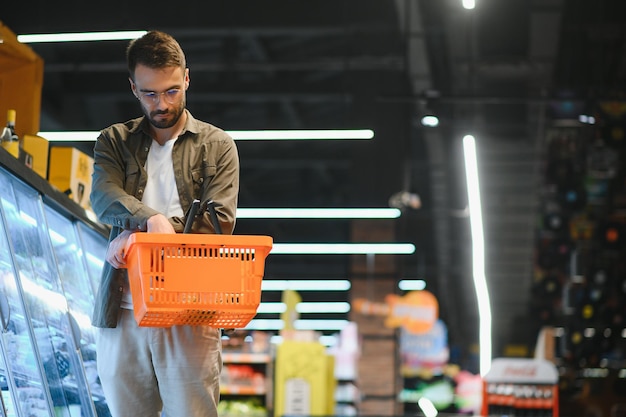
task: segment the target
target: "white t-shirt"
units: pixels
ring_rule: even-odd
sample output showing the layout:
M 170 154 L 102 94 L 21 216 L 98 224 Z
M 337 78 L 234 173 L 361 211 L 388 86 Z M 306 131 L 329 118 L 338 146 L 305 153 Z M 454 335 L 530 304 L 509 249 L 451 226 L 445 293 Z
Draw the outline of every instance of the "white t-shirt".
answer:
M 167 217 L 180 217 L 184 216 L 180 201 L 175 179 L 172 157 L 172 149 L 177 138 L 167 141 L 162 147 L 157 141 L 153 140 L 147 158 L 145 168 L 147 172 L 148 178 L 147 184 L 143 195 L 142 202 L 146 205 L 162 213 Z M 129 288 L 124 288 L 121 307 L 123 308 L 132 309 L 132 298 Z
M 148 154 L 145 168 L 147 172 L 148 178 L 147 184 L 143 195 L 142 202 L 146 205 L 162 213 L 167 217 L 182 217 L 184 213 L 181 207 L 175 179 L 172 157 L 172 150 L 177 137 L 168 141 L 162 146 L 157 142 L 153 140 Z

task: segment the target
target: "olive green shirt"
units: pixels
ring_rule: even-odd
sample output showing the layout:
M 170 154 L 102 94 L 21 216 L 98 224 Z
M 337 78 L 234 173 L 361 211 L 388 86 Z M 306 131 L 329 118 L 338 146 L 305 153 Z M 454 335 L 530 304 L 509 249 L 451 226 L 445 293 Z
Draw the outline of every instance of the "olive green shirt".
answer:
M 101 131 L 94 148 L 94 168 L 90 198 L 92 207 L 101 222 L 112 226 L 109 241 L 113 240 L 123 230 L 146 231 L 148 218 L 159 213 L 141 202 L 148 179 L 145 166 L 152 139 L 149 133 L 148 122 L 143 116 L 123 123 L 115 124 Z M 224 131 L 208 123 L 197 120 L 187 111 L 187 120 L 184 128 L 174 145 L 172 152 L 175 179 L 182 209 L 186 214 L 195 198 L 204 203 L 212 199 L 222 231 L 226 234 L 232 234 L 235 224 L 239 185 L 239 162 L 237 149 L 234 140 Z M 105 261 L 91 322 L 97 327 L 116 327 L 127 273 L 125 269 L 116 269 Z M 191 233 L 216 233 L 208 213 L 204 212 L 194 223 Z M 187 218 L 171 217 L 169 221 L 178 234 L 183 231 Z

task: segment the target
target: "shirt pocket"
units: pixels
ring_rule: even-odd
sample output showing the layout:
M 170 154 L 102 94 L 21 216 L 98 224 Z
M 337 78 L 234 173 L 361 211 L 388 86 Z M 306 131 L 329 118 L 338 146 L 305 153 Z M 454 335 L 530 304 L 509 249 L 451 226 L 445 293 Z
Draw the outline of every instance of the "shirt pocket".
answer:
M 193 194 L 195 198 L 199 199 L 203 199 L 203 191 L 210 183 L 212 179 L 216 173 L 216 166 L 206 163 L 202 163 L 201 167 L 194 169 L 191 172 L 193 187 Z

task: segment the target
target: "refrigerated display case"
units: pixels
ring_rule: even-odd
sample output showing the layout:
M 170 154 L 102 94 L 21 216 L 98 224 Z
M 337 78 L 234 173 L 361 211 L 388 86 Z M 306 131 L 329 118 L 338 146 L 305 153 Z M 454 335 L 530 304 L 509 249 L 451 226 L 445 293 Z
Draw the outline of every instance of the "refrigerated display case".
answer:
M 82 248 L 84 255 L 84 259 L 91 284 L 93 290 L 93 294 L 96 294 L 99 285 L 100 277 L 104 264 L 107 240 L 103 235 L 97 232 L 81 223 L 75 223 L 80 241 L 80 247 Z
M 107 229 L 91 220 L 85 211 L 26 168 L 0 150 L 0 277 L 0 316 L 2 328 L 0 364 L 0 385 L 3 405 L 0 416 L 105 417 L 110 415 L 99 383 L 95 364 L 95 333 L 89 321 L 94 298 L 94 286 L 103 264 Z
M 101 411 L 96 414 L 100 417 L 108 416 L 108 410 L 102 406 L 105 401 L 104 394 L 97 374 L 96 363 L 95 330 L 91 325 L 90 316 L 95 300 L 95 294 L 88 269 L 88 263 L 103 265 L 103 256 L 98 264 L 90 250 L 83 249 L 76 224 L 67 217 L 44 204 L 48 231 L 52 244 L 62 286 L 62 290 L 68 304 L 70 323 L 73 327 L 76 340 L 76 346 L 79 351 L 85 373 L 85 377 L 94 403 Z

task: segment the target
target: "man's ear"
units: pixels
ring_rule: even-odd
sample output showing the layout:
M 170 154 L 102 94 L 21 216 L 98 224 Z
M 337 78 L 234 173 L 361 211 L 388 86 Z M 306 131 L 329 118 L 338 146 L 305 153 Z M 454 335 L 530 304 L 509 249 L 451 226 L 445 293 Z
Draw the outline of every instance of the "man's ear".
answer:
M 189 74 L 189 70 L 187 67 L 185 70 L 184 86 L 185 91 L 189 88 L 190 80 Z
M 138 95 L 135 83 L 133 82 L 132 78 L 129 77 L 129 84 L 130 82 L 131 91 L 132 91 L 134 96 L 138 99 L 139 98 Z

